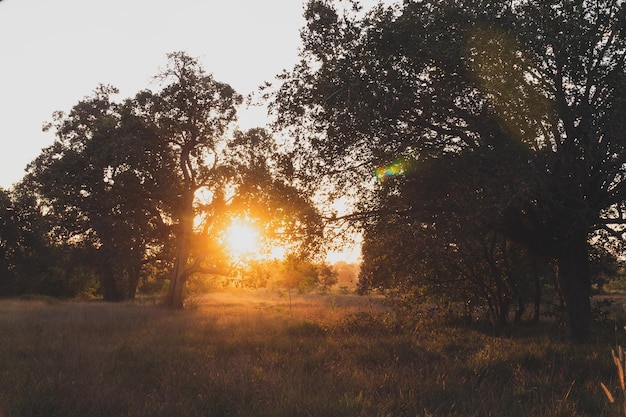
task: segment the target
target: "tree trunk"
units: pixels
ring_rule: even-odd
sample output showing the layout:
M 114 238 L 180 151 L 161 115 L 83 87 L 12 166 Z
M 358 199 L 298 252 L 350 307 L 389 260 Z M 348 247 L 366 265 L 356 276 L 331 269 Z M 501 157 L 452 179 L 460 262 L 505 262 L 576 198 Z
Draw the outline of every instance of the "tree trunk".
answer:
M 179 225 L 180 226 L 175 253 L 174 266 L 171 275 L 169 289 L 163 304 L 166 307 L 180 309 L 184 308 L 184 289 L 186 281 L 189 275 L 187 269 L 187 265 L 190 254 L 190 242 L 193 232 L 193 191 L 188 195 L 184 196 L 184 204 L 183 213 Z
M 141 268 L 142 268 L 141 264 L 137 264 L 129 267 L 129 281 L 128 286 L 129 286 L 127 295 L 128 299 L 133 300 L 136 298 L 137 291 L 141 275 Z
M 184 306 L 184 289 L 186 278 L 184 271 L 180 271 L 179 265 L 182 263 L 177 260 L 175 264 L 173 271 L 172 269 L 170 283 L 167 295 L 163 303 L 164 306 L 169 308 L 182 309 Z
M 171 273 L 170 283 L 167 295 L 163 304 L 167 307 L 181 309 L 184 307 L 184 289 L 187 278 L 188 277 L 186 269 L 187 263 L 189 256 L 189 231 L 183 230 L 177 244 L 173 269 Z
M 118 302 L 124 300 L 117 283 L 116 277 L 117 271 L 110 263 L 101 263 L 98 267 L 98 271 L 99 279 L 103 294 L 103 300 L 110 302 Z
M 517 304 L 517 308 L 515 311 L 514 317 L 513 321 L 515 325 L 520 325 L 522 320 L 522 318 L 526 310 L 526 306 L 523 297 L 519 296 L 518 299 Z
M 591 283 L 589 266 L 588 251 L 586 240 L 573 245 L 571 249 L 563 253 L 557 258 L 558 272 L 558 279 L 565 303 L 566 321 L 566 331 L 565 336 L 566 340 L 576 343 L 583 343 L 589 341 L 591 328 L 591 304 L 590 300 L 591 292 Z

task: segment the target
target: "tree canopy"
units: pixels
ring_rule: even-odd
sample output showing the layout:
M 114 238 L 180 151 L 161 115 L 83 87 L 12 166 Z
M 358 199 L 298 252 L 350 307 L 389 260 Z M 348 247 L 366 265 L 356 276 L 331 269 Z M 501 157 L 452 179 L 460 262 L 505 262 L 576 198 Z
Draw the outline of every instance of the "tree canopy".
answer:
M 220 238 L 229 220 L 235 217 L 253 217 L 263 228 L 264 236 L 289 241 L 292 250 L 315 247 L 321 233 L 320 218 L 310 200 L 298 192 L 282 169 L 283 159 L 271 134 L 261 128 L 242 133 L 233 127 L 237 108 L 242 99 L 229 85 L 215 81 L 196 60 L 181 52 L 169 54 L 167 68 L 156 77 L 161 83 L 157 91 L 143 90 L 134 97 L 118 103 L 111 98 L 118 90 L 109 86 L 101 86 L 73 107 L 69 113 L 57 112 L 49 128 L 54 130 L 58 138 L 29 166 L 25 181 L 52 228 L 53 244 L 64 245 L 82 250 L 99 277 L 105 300 L 120 300 L 134 297 L 140 280 L 156 270 L 170 269 L 170 283 L 165 305 L 178 308 L 183 306 L 185 282 L 193 273 L 230 275 L 234 267 L 220 246 Z
M 118 91 L 109 86 L 100 86 L 93 95 L 79 102 L 69 114 L 57 113 L 51 127 L 57 132 L 57 140 L 29 165 L 27 180 L 45 208 L 47 217 L 54 219 L 54 234 L 59 242 L 73 242 L 74 246 L 85 248 L 96 266 L 106 300 L 120 300 L 134 297 L 144 264 L 167 258 L 170 227 L 167 222 L 174 209 L 181 186 L 174 175 L 175 157 L 166 143 L 160 142 L 133 113 L 131 101 L 119 104 L 113 102 L 110 96 Z
M 626 93 L 626 5 L 621 1 L 578 2 L 562 1 L 407 1 L 393 7 L 379 6 L 365 15 L 340 10 L 327 1 L 310 0 L 307 7 L 301 63 L 282 75 L 283 84 L 275 91 L 273 105 L 278 125 L 295 135 L 297 152 L 307 154 L 314 168 L 302 165 L 302 173 L 326 176 L 341 188 L 358 186 L 363 195 L 379 192 L 406 193 L 402 209 L 413 221 L 428 218 L 438 211 L 437 222 L 468 211 L 489 210 L 487 226 L 539 255 L 556 260 L 567 312 L 568 338 L 577 341 L 588 340 L 591 320 L 590 299 L 589 241 L 594 232 L 622 240 L 625 220 L 624 211 L 626 154 L 623 118 Z M 390 181 L 404 181 L 397 178 L 426 175 L 421 167 L 441 157 L 474 161 L 462 170 L 429 177 L 430 183 L 418 182 L 423 199 L 409 198 L 416 188 L 391 187 L 371 180 L 377 171 Z M 379 216 L 389 212 L 386 198 L 364 197 L 361 212 Z M 456 202 L 455 191 L 470 177 L 476 199 Z M 447 198 L 427 198 L 424 186 Z M 477 200 L 489 202 L 472 207 Z

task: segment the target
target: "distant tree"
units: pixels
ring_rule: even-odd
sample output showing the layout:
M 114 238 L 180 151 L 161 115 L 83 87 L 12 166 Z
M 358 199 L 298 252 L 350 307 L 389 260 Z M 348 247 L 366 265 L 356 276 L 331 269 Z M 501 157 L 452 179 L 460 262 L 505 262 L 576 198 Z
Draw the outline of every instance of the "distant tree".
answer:
M 248 288 L 265 288 L 272 284 L 275 279 L 276 272 L 279 270 L 279 260 L 256 260 L 249 263 L 249 267 L 246 272 L 242 274 L 241 281 L 241 286 Z
M 282 284 L 289 289 L 296 289 L 300 292 L 304 292 L 312 290 L 318 284 L 318 268 L 312 261 L 292 254 L 287 256 L 283 261 L 282 278 Z
M 338 285 L 341 287 L 351 288 L 355 288 L 358 284 L 358 279 L 360 268 L 360 264 L 356 263 L 349 263 L 345 261 L 340 261 L 333 264 L 333 268 L 337 273 Z
M 288 254 L 282 262 L 282 266 L 280 272 L 281 276 L 279 280 L 283 286 L 289 289 L 296 289 L 300 292 L 307 292 L 317 287 L 326 292 L 329 288 L 337 283 L 337 273 L 330 265 L 325 262 L 316 262 L 308 258 L 294 254 Z
M 338 272 L 330 265 L 324 262 L 318 266 L 318 281 L 322 291 L 326 291 L 338 283 Z
M 339 191 L 358 186 L 364 196 L 361 214 L 383 215 L 387 211 L 371 193 L 377 190 L 370 180 L 373 171 L 389 177 L 406 172 L 401 165 L 405 157 L 418 161 L 471 154 L 480 162 L 452 179 L 458 182 L 484 171 L 482 188 L 491 195 L 492 228 L 537 254 L 557 261 L 559 286 L 565 298 L 568 340 L 589 341 L 591 320 L 590 234 L 597 231 L 622 241 L 626 219 L 624 215 L 626 142 L 623 113 L 626 109 L 626 3 L 612 0 L 597 2 L 546 1 L 408 1 L 394 8 L 379 6 L 366 15 L 339 11 L 328 1 L 310 0 L 305 13 L 307 23 L 302 32 L 302 61 L 284 75 L 272 102 L 278 125 L 294 133 L 294 154 L 309 155 L 297 168 L 304 175 L 317 177 L 316 184 L 334 181 Z M 415 222 L 428 210 L 428 199 L 408 208 Z

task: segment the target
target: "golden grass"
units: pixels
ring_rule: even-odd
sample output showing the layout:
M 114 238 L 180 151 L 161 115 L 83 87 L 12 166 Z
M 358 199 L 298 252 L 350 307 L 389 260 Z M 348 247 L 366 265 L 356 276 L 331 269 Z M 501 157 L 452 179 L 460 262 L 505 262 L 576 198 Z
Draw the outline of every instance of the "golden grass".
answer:
M 576 347 L 562 344 L 536 328 L 532 336 L 519 334 L 507 339 L 496 339 L 473 330 L 425 325 L 410 332 L 402 331 L 392 313 L 382 307 L 379 299 L 347 295 L 292 295 L 291 302 L 285 293 L 258 291 L 254 292 L 222 292 L 192 299 L 188 311 L 169 311 L 150 304 L 118 304 L 75 302 L 0 301 L 0 416 L 108 416 L 424 416 L 615 416 L 614 406 L 607 401 L 600 382 L 611 388 L 617 382 L 610 358 L 610 347 L 600 340 L 595 345 Z
M 625 377 L 626 355 L 621 345 L 616 348 L 611 350 L 611 353 L 617 374 L 618 381 L 621 389 L 621 396 L 623 399 L 622 404 L 624 413 L 622 414 L 626 416 L 626 388 Z M 606 396 L 609 402 L 612 404 L 616 402 L 615 398 L 612 394 L 611 390 L 601 381 L 600 385 Z

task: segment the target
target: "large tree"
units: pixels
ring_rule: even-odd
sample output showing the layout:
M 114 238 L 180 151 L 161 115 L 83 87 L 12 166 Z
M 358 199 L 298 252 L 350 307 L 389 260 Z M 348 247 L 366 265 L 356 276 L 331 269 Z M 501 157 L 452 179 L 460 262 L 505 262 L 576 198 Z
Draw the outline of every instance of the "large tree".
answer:
M 262 129 L 253 129 L 245 133 L 232 129 L 236 116 L 236 110 L 243 98 L 228 85 L 217 81 L 205 71 L 197 60 L 181 52 L 169 54 L 168 67 L 157 77 L 162 83 L 162 88 L 156 92 L 145 90 L 135 97 L 135 113 L 141 117 L 145 126 L 176 153 L 177 163 L 175 172 L 182 185 L 171 219 L 176 239 L 173 268 L 171 273 L 169 290 L 163 304 L 175 308 L 183 307 L 185 282 L 194 273 L 229 275 L 233 266 L 220 260 L 217 252 L 211 250 L 230 217 L 251 217 L 264 226 L 264 237 L 280 231 L 288 236 L 275 236 L 310 248 L 320 235 L 320 219 L 308 197 L 302 194 L 290 183 L 288 174 L 274 138 Z
M 395 7 L 378 7 L 366 14 L 340 11 L 328 1 L 310 0 L 306 10 L 307 25 L 302 31 L 302 61 L 282 77 L 282 84 L 275 93 L 273 105 L 279 126 L 292 129 L 299 151 L 308 154 L 318 167 L 300 166 L 308 175 L 327 174 L 343 187 L 359 187 L 365 193 L 376 189 L 376 184 L 366 180 L 376 168 L 388 167 L 388 174 L 406 173 L 401 164 L 403 157 L 422 161 L 447 155 L 477 154 L 482 163 L 468 170 L 489 172 L 482 187 L 494 194 L 491 226 L 537 253 L 557 260 L 560 284 L 566 303 L 568 339 L 575 341 L 589 340 L 591 319 L 589 253 L 589 235 L 597 230 L 621 240 L 626 217 L 624 213 L 626 145 L 623 115 L 626 108 L 626 6 L 623 1 L 460 1 L 452 0 L 406 1 Z M 380 213 L 383 207 L 365 204 L 363 210 Z M 418 216 L 426 202 L 407 208 Z M 463 181 L 463 173 L 455 180 Z
M 180 187 L 176 177 L 171 175 L 175 167 L 174 156 L 167 144 L 159 141 L 133 112 L 132 102 L 114 103 L 110 96 L 118 91 L 111 87 L 101 85 L 93 95 L 82 100 L 67 114 L 58 112 L 50 125 L 55 131 L 57 138 L 52 145 L 44 149 L 38 158 L 29 165 L 25 181 L 39 198 L 39 202 L 53 226 L 52 230 L 57 244 L 66 244 L 84 252 L 85 261 L 97 271 L 104 299 L 110 301 L 134 298 L 144 265 L 167 256 L 169 229 L 167 222 Z
M 300 193 L 290 182 L 285 161 L 274 138 L 261 128 L 245 132 L 231 129 L 241 98 L 229 85 L 215 81 L 196 60 L 181 52 L 168 54 L 168 65 L 156 78 L 162 83 L 157 91 L 144 90 L 120 103 L 113 102 L 112 95 L 118 91 L 112 87 L 100 86 L 93 95 L 82 100 L 67 114 L 58 112 L 50 125 L 58 137 L 29 167 L 27 180 L 52 224 L 55 240 L 85 250 L 89 261 L 97 270 L 105 300 L 118 300 L 133 297 L 148 262 L 171 265 L 170 286 L 163 304 L 177 308 L 183 307 L 185 282 L 194 273 L 229 275 L 234 266 L 220 243 L 221 236 L 232 218 L 252 218 L 263 231 L 264 236 L 293 243 L 294 249 L 315 247 L 321 231 L 320 219 L 307 196 Z
M 198 61 L 183 52 L 168 53 L 168 66 L 156 77 L 162 84 L 161 90 L 154 92 L 146 90 L 136 96 L 137 112 L 142 118 L 145 124 L 162 142 L 167 143 L 176 154 L 177 164 L 175 173 L 182 183 L 178 200 L 172 213 L 172 218 L 176 239 L 173 269 L 171 273 L 169 291 L 164 302 L 168 307 L 183 308 L 184 286 L 189 276 L 196 272 L 214 273 L 219 272 L 213 265 L 205 263 L 206 256 L 192 256 L 192 243 L 194 232 L 194 220 L 196 216 L 196 192 L 205 187 L 212 189 L 220 175 L 220 152 L 224 145 L 225 137 L 228 128 L 236 119 L 236 107 L 242 102 L 242 97 L 229 85 L 215 80 L 211 75 L 206 73 Z

